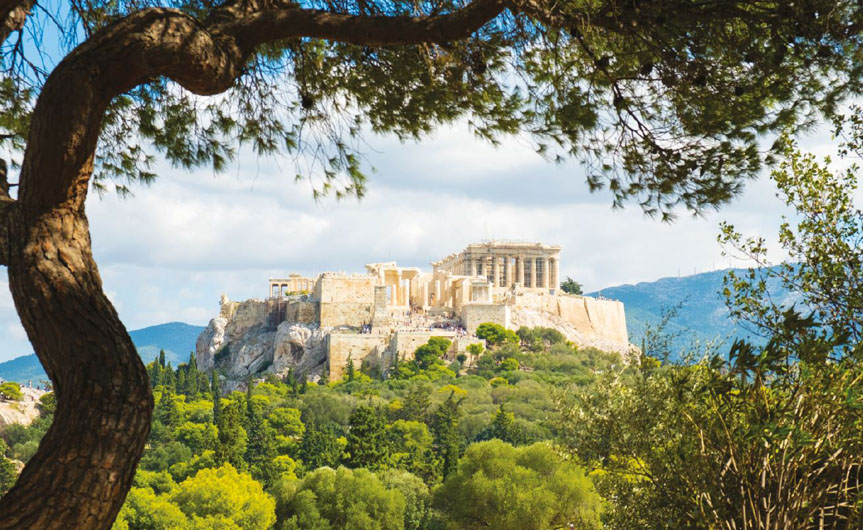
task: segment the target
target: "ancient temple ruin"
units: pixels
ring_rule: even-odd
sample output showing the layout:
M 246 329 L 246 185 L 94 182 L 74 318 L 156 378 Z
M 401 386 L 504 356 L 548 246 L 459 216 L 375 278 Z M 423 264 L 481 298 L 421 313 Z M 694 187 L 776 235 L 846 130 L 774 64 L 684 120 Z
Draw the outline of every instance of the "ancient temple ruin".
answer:
M 555 327 L 575 343 L 624 352 L 630 348 L 622 302 L 564 294 L 559 290 L 560 246 L 532 242 L 488 241 L 469 245 L 463 250 L 431 263 L 431 271 L 415 267 L 401 267 L 395 262 L 366 264 L 364 273 L 352 274 L 325 272 L 313 278 L 294 273 L 286 277 L 269 279 L 266 299 L 241 302 L 223 301 L 219 317 L 213 320 L 198 342 L 198 358 L 205 368 L 219 355 L 246 359 L 249 373 L 266 365 L 277 371 L 289 365 L 311 371 L 326 365 L 330 378 L 340 378 L 347 363 L 375 362 L 386 368 L 394 358 L 407 358 L 431 336 L 443 336 L 453 340 L 453 356 L 478 340 L 473 334 L 480 323 L 493 322 L 514 330 L 523 325 Z M 312 348 L 317 352 L 315 361 L 303 356 Z M 290 348 L 281 342 L 291 341 Z

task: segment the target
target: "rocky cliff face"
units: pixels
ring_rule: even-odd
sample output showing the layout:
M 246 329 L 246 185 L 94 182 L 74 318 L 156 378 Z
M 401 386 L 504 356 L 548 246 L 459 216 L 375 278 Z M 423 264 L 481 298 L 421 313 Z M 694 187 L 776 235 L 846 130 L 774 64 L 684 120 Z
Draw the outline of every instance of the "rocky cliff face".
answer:
M 219 369 L 230 379 L 241 379 L 251 374 L 270 373 L 284 375 L 292 368 L 296 374 L 305 374 L 313 379 L 322 375 L 326 368 L 326 348 L 325 335 L 312 325 L 289 321 L 282 322 L 275 328 L 268 325 L 268 310 L 266 301 L 252 299 L 242 302 L 233 302 L 223 297 L 219 316 L 211 320 L 207 327 L 197 339 L 196 352 L 199 367 L 204 370 Z
M 45 394 L 45 391 L 28 387 L 22 387 L 21 389 L 23 396 L 20 401 L 8 401 L 0 398 L 0 428 L 7 425 L 15 424 L 28 425 L 39 416 L 39 411 L 38 406 L 40 397 Z
M 571 322 L 558 315 L 549 312 L 531 308 L 519 307 L 513 307 L 510 314 L 510 324 L 513 330 L 523 326 L 530 328 L 535 327 L 548 327 L 557 329 L 570 341 L 580 347 L 593 347 L 608 352 L 616 352 L 622 354 L 625 359 L 636 351 L 635 347 L 629 343 L 616 340 L 612 340 L 594 333 L 585 333 L 581 331 Z

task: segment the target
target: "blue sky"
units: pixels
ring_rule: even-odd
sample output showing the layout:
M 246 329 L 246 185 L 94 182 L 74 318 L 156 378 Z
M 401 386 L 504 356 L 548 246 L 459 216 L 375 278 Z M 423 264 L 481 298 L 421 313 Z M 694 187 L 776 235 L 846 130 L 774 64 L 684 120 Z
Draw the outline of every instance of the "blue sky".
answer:
M 570 276 L 582 282 L 587 290 L 717 269 L 737 264 L 722 258 L 716 240 L 718 222 L 728 219 L 746 234 L 761 234 L 773 242 L 783 209 L 768 178 L 749 183 L 744 195 L 720 211 L 695 219 L 683 212 L 673 225 L 646 218 L 635 206 L 613 211 L 608 193 L 589 194 L 579 164 L 553 165 L 541 159 L 525 144 L 513 138 L 496 149 L 472 137 L 466 127 L 443 128 L 424 142 L 403 144 L 392 138 L 371 138 L 367 158 L 377 171 L 370 175 L 367 197 L 362 201 L 313 200 L 308 182 L 294 183 L 292 164 L 243 156 L 225 173 L 216 175 L 206 170 L 191 172 L 160 166 L 154 186 L 137 188 L 133 198 L 91 196 L 87 204 L 94 250 L 106 289 L 129 330 L 174 320 L 203 325 L 216 314 L 221 292 L 235 299 L 266 296 L 267 278 L 297 272 L 310 275 L 325 270 L 362 271 L 364 263 L 395 260 L 401 264 L 428 268 L 428 263 L 473 242 L 489 238 L 530 240 L 562 245 L 561 277 Z M 4 276 L 0 295 L 0 361 L 32 352 L 16 315 Z M 829 136 L 820 133 L 805 140 L 803 146 L 820 153 L 829 150 Z

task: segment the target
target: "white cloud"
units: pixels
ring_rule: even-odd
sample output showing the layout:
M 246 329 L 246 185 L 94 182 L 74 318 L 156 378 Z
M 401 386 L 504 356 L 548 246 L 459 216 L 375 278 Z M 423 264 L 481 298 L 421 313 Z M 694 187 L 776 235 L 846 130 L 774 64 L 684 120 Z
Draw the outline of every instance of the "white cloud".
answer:
M 546 163 L 516 140 L 496 149 L 475 140 L 463 129 L 448 129 L 420 145 L 401 144 L 391 139 L 376 139 L 371 160 L 380 170 L 370 178 L 368 196 L 363 202 L 325 200 L 315 204 L 307 183 L 294 184 L 285 163 L 245 158 L 225 175 L 164 169 L 153 187 L 137 189 L 135 197 L 124 201 L 114 196 L 87 201 L 95 254 L 105 286 L 129 329 L 176 320 L 202 325 L 215 314 L 222 291 L 234 299 L 266 296 L 266 278 L 295 271 L 311 275 L 324 270 L 362 271 L 366 262 L 395 260 L 405 265 L 428 267 L 428 262 L 486 238 L 535 240 L 563 245 L 561 274 L 581 281 L 589 289 L 710 270 L 732 263 L 721 257 L 716 238 L 719 220 L 728 219 L 745 233 L 762 234 L 773 243 L 782 206 L 769 180 L 754 181 L 742 197 L 719 212 L 699 218 L 684 217 L 669 225 L 644 217 L 634 204 L 621 211 L 612 210 L 608 194 L 589 195 L 577 165 L 554 166 Z M 31 351 L 22 335 L 7 289 L 0 289 L 0 360 Z

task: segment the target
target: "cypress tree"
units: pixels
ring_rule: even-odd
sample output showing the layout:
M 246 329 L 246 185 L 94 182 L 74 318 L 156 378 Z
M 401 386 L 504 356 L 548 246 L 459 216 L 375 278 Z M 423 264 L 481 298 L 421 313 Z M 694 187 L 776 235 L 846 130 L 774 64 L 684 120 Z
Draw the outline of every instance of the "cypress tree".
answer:
M 348 361 L 346 373 L 346 381 L 353 381 L 355 377 L 355 369 L 354 365 L 353 360 L 349 354 Z
M 213 423 L 217 425 L 219 424 L 221 413 L 221 405 L 220 403 L 221 393 L 218 373 L 214 369 L 211 375 L 211 389 L 213 404 Z
M 161 368 L 165 368 L 166 366 L 165 352 L 164 349 L 160 349 L 159 358 L 159 364 Z
M 187 388 L 187 395 L 194 396 L 198 394 L 200 390 L 199 385 L 199 372 L 197 368 L 196 358 L 194 352 L 190 352 L 189 362 L 187 368 L 186 382 Z
M 461 439 L 457 427 L 460 414 L 460 406 L 464 398 L 458 400 L 454 400 L 454 392 L 452 392 L 446 401 L 440 405 L 433 415 L 431 428 L 434 438 L 434 446 L 437 454 L 441 456 L 442 474 L 444 479 L 457 471 L 461 445 Z
M 185 370 L 182 365 L 177 369 L 176 386 L 177 393 L 182 394 L 187 394 L 187 380 Z
M 385 420 L 382 414 L 374 407 L 370 405 L 364 405 L 356 408 L 350 417 L 350 429 L 348 433 L 346 451 L 349 455 L 348 460 L 351 467 L 357 468 L 362 467 L 373 471 L 385 468 L 390 452 L 390 445 L 387 433 Z
M 218 424 L 218 443 L 216 451 L 216 458 L 219 463 L 229 463 L 239 470 L 246 470 L 244 456 L 246 450 L 248 438 L 246 431 L 242 425 L 242 415 L 240 403 L 232 403 L 221 412 Z
M 249 466 L 253 476 L 258 479 L 268 483 L 273 478 L 271 462 L 277 455 L 275 438 L 276 433 L 254 408 L 249 407 L 248 416 L 248 440 L 245 455 L 245 459 Z
M 166 387 L 170 388 L 172 391 L 176 391 L 176 376 L 170 362 L 168 362 L 167 365 L 162 373 L 162 384 Z
M 166 387 L 160 399 L 155 411 L 155 417 L 166 427 L 172 430 L 181 424 L 181 416 L 179 408 L 174 398 L 175 394 L 171 388 Z
M 254 381 L 250 374 L 247 381 L 246 398 L 246 411 L 247 421 L 250 422 L 254 414 L 252 402 L 253 393 L 254 385 Z

